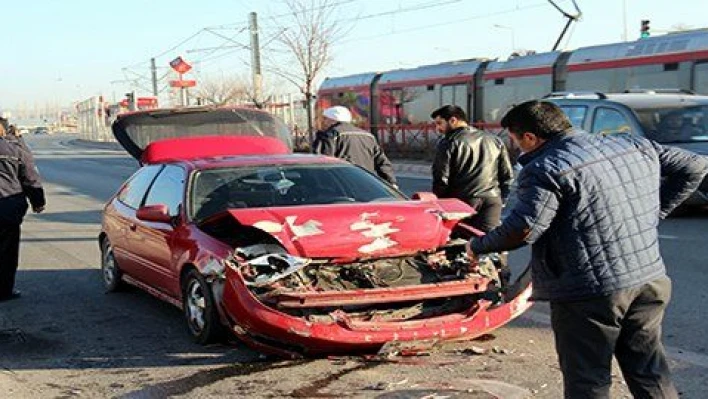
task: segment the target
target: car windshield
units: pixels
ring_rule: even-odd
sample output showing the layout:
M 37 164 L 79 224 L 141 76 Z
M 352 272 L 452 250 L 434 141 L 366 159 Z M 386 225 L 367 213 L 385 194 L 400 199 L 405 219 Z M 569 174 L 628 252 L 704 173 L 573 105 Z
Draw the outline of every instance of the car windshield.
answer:
M 708 141 L 708 105 L 699 105 L 677 108 L 657 108 L 635 109 L 647 137 L 660 143 L 679 143 L 702 142 Z
M 200 220 L 229 208 L 245 208 L 354 203 L 405 200 L 405 196 L 363 169 L 352 165 L 330 164 L 316 165 L 287 165 L 275 166 L 269 165 L 202 170 L 197 173 L 191 185 L 190 204 L 190 217 L 195 220 Z

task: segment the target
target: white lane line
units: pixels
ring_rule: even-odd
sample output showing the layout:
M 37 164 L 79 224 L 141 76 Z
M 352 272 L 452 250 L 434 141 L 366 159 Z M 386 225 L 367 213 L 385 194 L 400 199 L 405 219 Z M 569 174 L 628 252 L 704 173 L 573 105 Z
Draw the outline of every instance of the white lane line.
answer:
M 665 345 L 665 349 L 669 357 L 675 360 L 708 369 L 708 355 L 703 354 Z M 536 311 L 530 310 L 519 316 L 540 324 L 551 326 L 550 315 Z
M 668 235 L 660 234 L 659 237 L 661 239 L 673 240 L 680 239 L 680 237 L 672 235 Z

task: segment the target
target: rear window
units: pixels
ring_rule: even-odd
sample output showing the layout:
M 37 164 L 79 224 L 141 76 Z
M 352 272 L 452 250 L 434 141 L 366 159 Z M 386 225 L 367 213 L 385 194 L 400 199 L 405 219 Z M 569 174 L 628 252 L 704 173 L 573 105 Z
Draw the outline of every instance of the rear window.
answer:
M 164 139 L 211 136 L 265 136 L 280 139 L 292 150 L 292 139 L 290 129 L 276 117 L 267 113 L 248 109 L 232 109 L 192 108 L 181 110 L 157 110 L 146 113 L 128 115 L 116 121 L 113 127 L 116 137 L 131 155 L 140 154 L 150 143 Z
M 357 203 L 367 202 L 405 200 L 404 196 L 376 177 L 361 168 L 351 165 L 326 164 L 328 165 L 293 165 L 246 167 L 203 170 L 196 174 L 190 189 L 190 215 L 194 220 L 199 220 L 229 208 L 245 208 Z

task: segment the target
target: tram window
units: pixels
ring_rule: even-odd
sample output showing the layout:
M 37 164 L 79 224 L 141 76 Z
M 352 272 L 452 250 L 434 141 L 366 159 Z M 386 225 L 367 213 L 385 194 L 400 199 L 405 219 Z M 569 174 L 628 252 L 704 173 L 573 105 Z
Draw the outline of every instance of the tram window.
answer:
M 434 91 L 435 87 L 435 85 L 427 85 L 427 90 L 430 91 Z
M 504 83 L 504 78 L 499 78 L 495 79 L 494 83 L 496 84 L 494 85 L 503 85 Z
M 587 106 L 561 106 L 561 108 L 568 117 L 575 128 L 582 129 L 584 125 L 585 118 L 587 113 Z
M 664 71 L 677 71 L 679 68 L 679 64 L 677 63 L 666 63 L 668 64 L 664 64 Z
M 600 107 L 595 110 L 595 117 L 593 122 L 592 133 L 607 135 L 631 133 L 632 131 L 630 123 L 627 120 L 619 111 L 610 108 Z
M 695 65 L 695 71 L 694 75 L 695 77 L 695 81 L 693 89 L 698 93 L 702 93 L 703 94 L 708 93 L 708 62 L 704 61 Z

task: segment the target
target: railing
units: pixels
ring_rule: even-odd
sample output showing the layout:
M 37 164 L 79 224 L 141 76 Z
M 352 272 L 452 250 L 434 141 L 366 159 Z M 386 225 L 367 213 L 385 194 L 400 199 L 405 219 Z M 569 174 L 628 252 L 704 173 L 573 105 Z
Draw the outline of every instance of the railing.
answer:
M 373 127 L 379 142 L 390 157 L 395 158 L 406 158 L 413 159 L 430 160 L 434 157 L 437 143 L 440 137 L 434 124 L 430 123 L 420 123 L 418 124 L 398 124 L 374 125 Z M 497 123 L 473 123 L 474 127 L 502 137 L 507 144 L 506 137 L 503 137 L 501 126 Z M 371 130 L 371 126 L 367 126 L 366 129 Z

